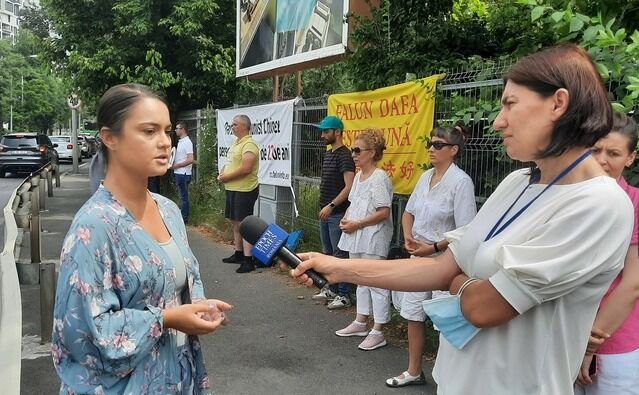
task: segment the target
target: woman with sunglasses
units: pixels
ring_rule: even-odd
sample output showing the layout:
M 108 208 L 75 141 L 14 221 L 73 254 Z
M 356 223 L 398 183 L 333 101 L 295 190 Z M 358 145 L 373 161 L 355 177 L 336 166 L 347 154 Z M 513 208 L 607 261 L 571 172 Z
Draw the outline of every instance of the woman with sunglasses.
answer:
M 577 381 L 575 395 L 639 394 L 639 302 L 639 259 L 637 245 L 639 241 L 639 189 L 628 185 L 623 176 L 624 169 L 633 165 L 636 159 L 637 125 L 633 119 L 621 113 L 615 113 L 612 131 L 608 135 L 597 142 L 593 148 L 593 155 L 610 177 L 614 178 L 628 195 L 633 203 L 634 209 L 634 226 L 630 246 L 627 252 L 622 271 L 614 281 L 604 297 L 594 322 L 590 339 Z
M 437 256 L 447 249 L 449 243 L 444 237 L 444 233 L 465 225 L 472 221 L 476 213 L 476 207 L 473 182 L 469 176 L 453 162 L 459 157 L 464 145 L 463 125 L 453 127 L 437 127 L 432 130 L 430 139 L 427 143 L 431 168 L 422 175 L 410 197 L 402 217 L 402 225 L 405 248 L 412 258 Z M 426 329 L 424 324 L 426 317 L 422 305 L 425 300 L 441 296 L 445 296 L 448 292 L 436 291 L 406 292 L 392 291 L 393 303 L 399 310 L 402 317 L 408 321 L 408 369 L 401 374 L 386 380 L 386 385 L 390 387 L 400 387 L 425 384 L 425 377 L 422 371 L 422 356 L 425 340 Z
M 353 162 L 360 170 L 355 177 L 348 198 L 350 205 L 340 223 L 342 235 L 338 244 L 338 249 L 348 252 L 351 259 L 358 258 L 377 260 L 385 260 L 388 253 L 393 232 L 391 213 L 392 197 L 392 184 L 385 171 L 377 168 L 376 164 L 382 157 L 385 146 L 385 140 L 382 131 L 377 129 L 366 129 L 356 137 L 352 149 Z M 346 327 L 334 333 L 341 337 L 361 336 L 366 338 L 359 344 L 358 349 L 369 351 L 385 346 L 387 342 L 382 332 L 383 326 L 390 320 L 390 291 L 386 289 L 359 285 L 356 290 L 357 306 L 357 314 L 355 320 Z M 368 332 L 367 321 L 372 312 L 374 323 L 372 330 Z
M 613 113 L 603 81 L 587 51 L 573 44 L 565 44 L 543 50 L 520 59 L 505 75 L 501 109 L 492 126 L 501 132 L 508 157 L 523 162 L 534 162 L 534 168 L 514 171 L 501 182 L 470 224 L 446 234 L 449 245 L 446 251 L 435 258 L 396 260 L 391 266 L 372 260 L 342 260 L 316 253 L 301 254 L 302 263 L 291 274 L 310 287 L 313 282 L 303 273 L 310 267 L 323 274 L 329 282 L 341 281 L 405 291 L 449 290 L 452 296 L 424 302 L 424 308 L 441 333 L 440 344 L 433 374 L 439 394 L 453 395 L 476 394 L 506 395 L 517 394 L 571 394 L 585 352 L 591 327 L 601 298 L 620 271 L 629 246 L 633 223 L 633 208 L 628 196 L 591 155 L 590 148 L 611 130 Z

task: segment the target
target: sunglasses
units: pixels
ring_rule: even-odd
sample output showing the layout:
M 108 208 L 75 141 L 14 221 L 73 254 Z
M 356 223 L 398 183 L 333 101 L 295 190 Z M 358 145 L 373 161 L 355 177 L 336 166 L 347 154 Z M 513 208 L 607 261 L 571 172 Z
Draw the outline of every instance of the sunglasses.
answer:
M 454 146 L 457 144 L 446 143 L 439 141 L 429 141 L 426 143 L 426 147 L 429 149 L 432 147 L 436 149 L 434 150 L 441 150 L 443 147 L 448 146 Z
M 363 149 L 359 147 L 353 147 L 351 150 L 353 154 L 359 154 L 364 151 L 369 151 L 374 149 L 368 148 L 370 149 Z

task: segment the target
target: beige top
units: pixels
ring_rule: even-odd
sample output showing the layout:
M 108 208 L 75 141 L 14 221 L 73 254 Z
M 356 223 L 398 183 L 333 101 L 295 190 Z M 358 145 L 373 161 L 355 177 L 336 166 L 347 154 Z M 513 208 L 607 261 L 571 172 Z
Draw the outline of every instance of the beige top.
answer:
M 171 263 L 173 263 L 175 271 L 176 294 L 178 295 L 177 301 L 180 306 L 183 302 L 181 296 L 182 292 L 187 288 L 187 275 L 186 268 L 183 257 L 174 239 L 172 237 L 170 240 L 164 243 L 158 243 L 168 255 Z M 180 346 L 186 343 L 186 334 L 178 331 L 177 341 L 177 345 Z

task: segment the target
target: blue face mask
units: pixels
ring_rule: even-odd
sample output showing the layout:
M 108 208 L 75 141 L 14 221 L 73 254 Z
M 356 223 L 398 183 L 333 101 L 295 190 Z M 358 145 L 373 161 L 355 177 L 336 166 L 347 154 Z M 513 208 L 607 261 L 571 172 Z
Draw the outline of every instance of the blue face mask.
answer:
M 423 306 L 424 311 L 430 318 L 433 323 L 448 342 L 460 351 L 480 330 L 480 328 L 475 327 L 464 317 L 461 307 L 461 301 L 460 297 L 465 287 L 476 279 L 468 279 L 462 286 L 457 295 L 452 295 L 424 301 Z

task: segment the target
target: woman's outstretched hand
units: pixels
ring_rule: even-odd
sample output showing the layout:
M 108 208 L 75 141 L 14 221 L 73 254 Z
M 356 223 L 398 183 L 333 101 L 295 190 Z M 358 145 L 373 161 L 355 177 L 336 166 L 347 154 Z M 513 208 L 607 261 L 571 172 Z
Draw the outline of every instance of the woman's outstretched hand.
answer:
M 212 308 L 210 303 L 205 303 L 197 302 L 192 304 L 186 304 L 176 307 L 163 310 L 164 327 L 168 328 L 172 328 L 190 335 L 203 335 L 213 332 L 221 325 L 223 325 L 226 319 L 226 314 L 218 314 L 211 317 Z M 221 303 L 212 304 L 216 309 L 219 308 L 222 312 L 230 310 L 233 307 L 221 301 L 217 301 Z M 208 321 L 209 317 L 214 319 Z
M 297 268 L 291 270 L 290 275 L 300 283 L 305 285 L 308 287 L 313 287 L 313 281 L 305 273 L 307 270 L 312 269 L 324 276 L 329 283 L 340 282 L 342 274 L 342 268 L 343 260 L 336 257 L 315 252 L 310 252 L 308 253 L 302 253 L 298 255 L 302 262 Z

